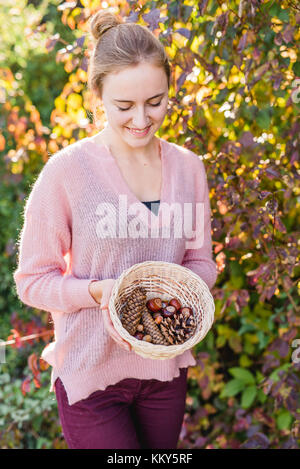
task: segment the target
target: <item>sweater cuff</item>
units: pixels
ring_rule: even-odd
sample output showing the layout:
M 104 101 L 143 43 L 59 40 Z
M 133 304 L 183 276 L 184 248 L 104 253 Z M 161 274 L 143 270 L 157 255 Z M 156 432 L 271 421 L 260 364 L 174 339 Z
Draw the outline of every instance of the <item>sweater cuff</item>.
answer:
M 75 309 L 100 307 L 100 304 L 96 302 L 92 296 L 89 291 L 89 284 L 93 281 L 99 281 L 99 279 L 95 279 L 91 278 L 87 279 L 78 279 L 71 276 L 68 283 L 67 281 L 68 288 L 71 295 L 71 303 L 77 308 Z

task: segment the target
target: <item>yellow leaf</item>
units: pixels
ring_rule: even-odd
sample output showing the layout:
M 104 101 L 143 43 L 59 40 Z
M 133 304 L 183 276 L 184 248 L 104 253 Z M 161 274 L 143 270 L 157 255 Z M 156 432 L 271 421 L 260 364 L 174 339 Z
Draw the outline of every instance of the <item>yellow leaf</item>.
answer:
M 75 109 L 77 109 L 81 107 L 82 105 L 82 98 L 79 94 L 73 93 L 72 93 L 68 96 L 67 101 L 67 105 L 72 108 Z
M 56 109 L 62 112 L 65 112 L 65 100 L 59 96 L 55 99 L 55 105 Z

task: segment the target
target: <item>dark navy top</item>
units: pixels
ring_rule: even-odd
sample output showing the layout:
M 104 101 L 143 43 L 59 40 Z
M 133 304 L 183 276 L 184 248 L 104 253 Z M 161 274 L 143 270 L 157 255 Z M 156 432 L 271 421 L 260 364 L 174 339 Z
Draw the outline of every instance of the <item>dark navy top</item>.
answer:
M 157 215 L 159 208 L 159 206 L 160 200 L 157 200 L 153 201 L 145 201 L 141 202 L 144 203 L 150 211 L 152 209 L 153 213 L 155 213 L 155 215 Z M 151 204 L 157 204 L 158 205 L 153 205 L 153 206 L 151 209 Z

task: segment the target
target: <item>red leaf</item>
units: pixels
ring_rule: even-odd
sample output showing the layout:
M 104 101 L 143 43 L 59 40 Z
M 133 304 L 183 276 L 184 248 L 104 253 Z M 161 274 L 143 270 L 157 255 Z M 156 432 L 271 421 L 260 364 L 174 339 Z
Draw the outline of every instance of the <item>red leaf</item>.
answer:
M 267 197 L 267 196 L 273 194 L 269 191 L 262 191 L 258 196 L 259 199 L 262 200 Z
M 60 36 L 59 33 L 57 33 L 46 40 L 45 46 L 49 52 L 53 50 L 56 44 L 59 39 Z
M 273 296 L 277 288 L 277 285 L 273 285 L 269 287 L 266 290 L 266 296 L 269 301 Z
M 22 343 L 20 339 L 21 337 L 19 333 L 16 329 L 11 329 L 12 334 L 13 332 L 13 337 L 12 337 L 15 341 L 15 345 L 17 348 L 21 348 L 22 347 Z
M 199 2 L 198 1 L 199 12 L 202 17 L 205 13 L 206 8 L 207 6 L 208 0 L 203 0 Z
M 24 397 L 26 394 L 26 393 L 30 391 L 30 385 L 31 379 L 32 378 L 28 377 L 26 379 L 22 381 L 21 387 L 21 391 Z
M 278 179 L 279 175 L 278 172 L 272 168 L 270 168 L 272 167 L 268 168 L 267 167 L 266 172 L 270 179 L 274 179 L 272 178 L 277 177 Z
M 274 225 L 277 230 L 283 233 L 286 233 L 287 231 L 285 226 L 282 222 L 281 219 L 276 216 L 275 219 Z
M 247 41 L 247 32 L 245 32 L 241 38 L 237 47 L 237 52 L 240 53 L 242 52 L 246 45 Z
M 284 40 L 286 44 L 293 41 L 293 38 L 295 27 L 289 24 L 285 29 L 282 35 L 283 39 Z
M 298 161 L 299 155 L 296 149 L 292 154 L 290 162 L 291 165 L 293 165 L 295 161 Z

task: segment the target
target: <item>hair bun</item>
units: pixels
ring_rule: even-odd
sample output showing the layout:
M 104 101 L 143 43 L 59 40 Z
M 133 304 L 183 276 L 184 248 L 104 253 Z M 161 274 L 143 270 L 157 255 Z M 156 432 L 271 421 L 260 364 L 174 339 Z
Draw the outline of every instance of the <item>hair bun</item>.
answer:
M 90 31 L 93 37 L 96 41 L 99 40 L 102 35 L 109 29 L 113 27 L 117 26 L 123 22 L 120 16 L 113 13 L 109 9 L 105 10 L 101 10 L 96 13 L 91 17 L 90 22 Z

